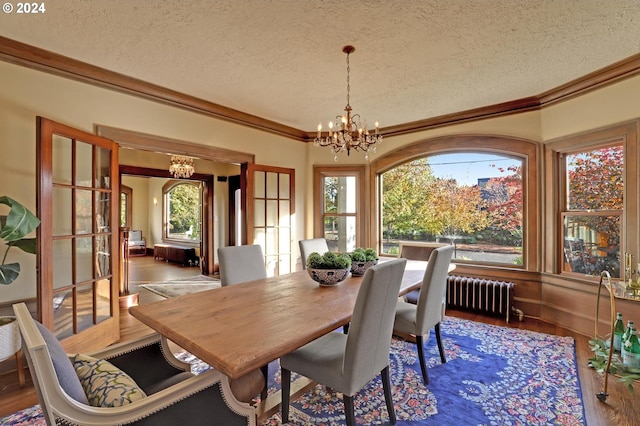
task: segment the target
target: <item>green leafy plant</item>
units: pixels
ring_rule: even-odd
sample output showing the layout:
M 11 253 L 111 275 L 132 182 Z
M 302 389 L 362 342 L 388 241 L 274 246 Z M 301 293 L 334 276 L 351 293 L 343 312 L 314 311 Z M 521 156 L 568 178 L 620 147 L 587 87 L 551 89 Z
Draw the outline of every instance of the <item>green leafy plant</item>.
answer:
M 369 248 L 365 249 L 360 247 L 355 249 L 352 253 L 349 254 L 353 262 L 367 262 L 374 261 L 378 259 L 378 255 L 375 249 Z
M 312 252 L 307 259 L 307 267 L 313 269 L 343 269 L 350 268 L 352 263 L 351 257 L 347 254 L 344 253 L 328 252 L 322 255 L 316 252 Z
M 6 249 L 0 267 L 0 284 L 8 285 L 15 281 L 19 275 L 20 271 L 20 263 L 14 263 L 7 264 L 6 261 L 8 252 L 12 247 L 16 247 L 28 253 L 36 254 L 36 238 L 24 238 L 29 234 L 35 230 L 39 225 L 40 221 L 33 213 L 16 201 L 6 196 L 0 196 L 0 203 L 10 207 L 9 215 L 4 216 L 0 216 L 0 238 L 6 243 Z
M 618 381 L 626 385 L 630 393 L 634 393 L 634 389 L 633 385 L 636 380 L 640 380 L 640 368 L 636 368 L 627 366 L 622 363 L 617 355 L 613 355 L 608 372 L 618 377 Z M 589 344 L 594 356 L 589 359 L 589 366 L 593 368 L 597 372 L 601 374 L 606 371 L 610 349 L 609 346 L 605 340 L 601 338 L 597 338 L 589 340 Z

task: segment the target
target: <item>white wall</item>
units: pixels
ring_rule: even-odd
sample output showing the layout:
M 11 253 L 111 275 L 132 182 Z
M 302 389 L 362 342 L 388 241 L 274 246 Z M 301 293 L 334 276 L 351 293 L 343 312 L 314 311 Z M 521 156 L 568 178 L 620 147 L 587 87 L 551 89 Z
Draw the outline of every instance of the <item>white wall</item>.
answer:
M 151 247 L 156 243 L 162 243 L 162 186 L 170 179 L 160 178 L 137 177 L 124 175 L 121 183 L 133 188 L 133 196 L 132 229 L 141 229 L 147 241 L 147 246 Z M 218 177 L 236 175 L 240 174 L 240 165 L 220 163 L 196 159 L 194 166 L 197 173 L 214 175 L 214 216 L 213 220 L 214 238 L 214 247 L 226 246 L 229 240 L 228 223 L 228 181 L 218 181 Z M 120 164 L 164 170 L 169 166 L 169 155 L 128 149 L 120 149 Z M 217 253 L 214 253 L 214 263 L 217 259 Z
M 2 152 L 0 159 L 0 195 L 6 195 L 16 199 L 34 211 L 36 194 L 35 165 L 36 116 L 41 116 L 92 133 L 96 124 L 126 129 L 209 146 L 253 153 L 257 163 L 296 169 L 296 187 L 304 188 L 303 182 L 307 181 L 306 144 L 296 141 L 139 98 L 40 72 L 0 61 L 0 145 Z M 10 254 L 10 261 L 21 262 L 22 274 L 11 286 L 0 286 L 0 303 L 35 296 L 35 256 L 16 252 Z M 304 195 L 301 191 L 296 198 L 296 212 L 304 211 Z M 304 229 L 304 217 L 300 213 L 296 217 L 296 229 Z M 160 234 L 155 229 L 148 229 L 153 242 Z M 160 212 L 149 206 L 152 215 Z M 0 254 L 5 247 L 0 246 Z
M 124 94 L 96 87 L 0 61 L 0 145 L 4 153 L 0 157 L 0 195 L 9 195 L 35 211 L 35 122 L 38 115 L 90 132 L 98 124 L 121 128 L 211 146 L 255 154 L 257 163 L 296 169 L 296 214 L 293 240 L 311 237 L 313 211 L 311 171 L 313 165 L 335 165 L 331 151 L 284 138 Z M 462 134 L 505 135 L 523 138 L 543 143 L 554 138 L 640 117 L 640 76 L 586 94 L 578 98 L 547 107 L 541 111 L 530 112 L 450 126 L 385 139 L 372 159 L 416 142 L 440 136 Z M 0 302 L 35 296 L 35 257 L 16 252 L 10 255 L 9 261 L 20 261 L 23 270 L 20 279 L 10 286 L 0 286 Z M 352 153 L 351 157 L 341 156 L 338 164 L 366 163 L 360 153 Z M 154 215 L 161 219 L 161 212 L 149 204 L 149 224 L 156 220 Z M 161 232 L 149 226 L 151 241 L 161 238 Z
M 153 244 L 149 241 L 149 225 L 148 214 L 150 201 L 149 190 L 149 178 L 143 177 L 127 176 L 123 176 L 121 180 L 121 184 L 132 188 L 131 206 L 132 212 L 132 222 L 130 225 L 130 230 L 142 230 L 142 235 L 146 238 L 148 246 Z
M 640 116 L 640 75 L 636 77 L 590 92 L 578 98 L 547 107 L 542 112 L 542 134 L 544 142 L 564 136 L 595 129 L 614 124 L 636 119 Z

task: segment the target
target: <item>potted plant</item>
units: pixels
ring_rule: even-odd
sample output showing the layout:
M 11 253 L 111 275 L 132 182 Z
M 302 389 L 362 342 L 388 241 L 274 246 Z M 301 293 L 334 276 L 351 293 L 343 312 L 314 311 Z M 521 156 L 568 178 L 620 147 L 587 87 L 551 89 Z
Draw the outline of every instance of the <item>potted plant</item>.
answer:
M 346 253 L 327 252 L 322 255 L 316 252 L 312 252 L 307 259 L 307 270 L 310 276 L 322 286 L 329 286 L 337 284 L 345 279 L 350 271 L 352 263 L 351 257 Z
M 375 249 L 369 248 L 366 249 L 362 248 L 356 248 L 350 255 L 352 261 L 351 270 L 352 275 L 357 276 L 363 276 L 366 270 L 370 267 L 378 263 L 378 255 Z
M 18 278 L 20 271 L 20 264 L 16 262 L 7 264 L 7 256 L 10 249 L 16 247 L 28 253 L 36 254 L 36 238 L 24 238 L 39 226 L 40 221 L 33 213 L 16 201 L 6 196 L 0 196 L 0 203 L 11 207 L 7 216 L 0 216 L 0 237 L 5 243 L 6 247 L 0 267 L 0 284 L 7 285 L 11 284 Z M 0 317 L 0 361 L 11 357 L 19 350 L 21 345 L 19 332 L 14 317 Z

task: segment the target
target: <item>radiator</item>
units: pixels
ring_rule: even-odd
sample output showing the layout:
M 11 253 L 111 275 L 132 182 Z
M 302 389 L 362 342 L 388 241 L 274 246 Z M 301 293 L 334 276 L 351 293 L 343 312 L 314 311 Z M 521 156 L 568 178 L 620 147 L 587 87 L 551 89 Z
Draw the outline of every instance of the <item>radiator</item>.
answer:
M 491 280 L 469 277 L 453 276 L 449 276 L 447 286 L 447 307 L 465 309 L 493 314 L 502 316 L 506 316 L 507 323 L 509 322 L 512 303 L 514 283 L 501 281 Z

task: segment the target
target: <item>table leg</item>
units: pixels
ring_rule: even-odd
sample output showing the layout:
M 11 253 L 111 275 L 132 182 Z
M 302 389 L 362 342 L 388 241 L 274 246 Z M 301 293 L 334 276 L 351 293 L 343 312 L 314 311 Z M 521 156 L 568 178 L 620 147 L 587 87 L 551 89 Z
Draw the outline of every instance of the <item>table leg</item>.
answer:
M 268 396 L 265 401 L 262 401 L 256 406 L 257 412 L 258 423 L 262 424 L 280 410 L 280 406 L 282 399 L 281 392 L 280 390 Z M 300 377 L 300 378 L 291 383 L 291 395 L 290 400 L 292 401 L 314 387 L 318 383 L 305 377 Z

